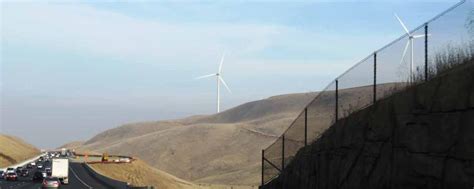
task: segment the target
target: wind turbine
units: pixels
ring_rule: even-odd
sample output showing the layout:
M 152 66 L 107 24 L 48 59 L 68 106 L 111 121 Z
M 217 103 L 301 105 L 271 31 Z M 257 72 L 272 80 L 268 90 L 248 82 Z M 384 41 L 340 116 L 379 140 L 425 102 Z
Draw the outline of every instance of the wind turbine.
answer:
M 413 82 L 413 78 L 414 62 L 414 47 L 413 49 L 414 43 L 414 39 L 424 37 L 426 36 L 424 34 L 420 35 L 413 35 L 407 28 L 403 22 L 395 12 L 395 16 L 400 23 L 402 27 L 407 34 L 408 36 L 408 40 L 405 46 L 401 59 L 400 63 L 402 63 L 404 59 L 409 46 L 410 46 L 411 51 L 410 56 L 410 67 L 409 71 L 410 75 L 410 82 Z M 430 34 L 427 35 L 430 36 Z
M 222 67 L 224 59 L 225 54 L 223 54 L 218 68 L 218 72 L 213 74 L 204 75 L 196 78 L 194 79 L 201 79 L 216 76 L 217 84 L 217 113 L 221 112 L 220 111 L 220 83 L 222 83 L 228 91 L 230 93 L 232 93 L 230 89 L 222 77 Z

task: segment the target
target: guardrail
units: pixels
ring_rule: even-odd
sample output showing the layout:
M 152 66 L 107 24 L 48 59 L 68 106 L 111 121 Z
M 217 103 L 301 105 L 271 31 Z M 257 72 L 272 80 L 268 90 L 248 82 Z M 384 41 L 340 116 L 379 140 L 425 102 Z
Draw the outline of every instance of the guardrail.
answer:
M 88 155 L 90 154 L 77 153 L 73 153 L 75 157 L 82 157 L 86 160 L 83 161 L 89 164 L 115 164 L 130 163 L 137 160 L 136 159 L 136 158 L 130 156 L 116 155 L 108 155 L 109 158 L 118 158 L 118 159 L 105 161 L 100 160 L 94 161 L 87 161 L 87 158 L 102 158 L 103 156 L 98 154 L 94 154 Z M 128 160 L 130 161 L 124 161 L 119 159 L 129 159 Z
M 23 161 L 19 163 L 17 163 L 13 165 L 8 166 L 3 168 L 0 168 L 1 171 L 5 171 L 7 168 L 11 167 L 15 168 L 19 166 L 23 166 L 22 167 L 29 163 L 34 161 L 40 157 L 46 155 L 46 153 L 41 153 L 43 154 L 40 154 L 34 157 Z

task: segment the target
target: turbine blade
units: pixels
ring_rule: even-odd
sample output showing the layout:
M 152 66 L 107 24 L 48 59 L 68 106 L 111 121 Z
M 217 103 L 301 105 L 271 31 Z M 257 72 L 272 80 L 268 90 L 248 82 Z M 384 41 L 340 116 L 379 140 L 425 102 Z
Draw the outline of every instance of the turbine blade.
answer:
M 405 30 L 408 35 L 410 35 L 409 31 L 405 25 L 402 21 L 395 12 L 395 16 L 398 20 L 402 26 L 404 30 Z
M 418 38 L 425 37 L 425 35 L 423 34 L 419 35 L 414 35 L 413 38 Z M 428 36 L 431 36 L 431 34 L 428 34 Z
M 401 58 L 400 65 L 402 63 L 406 54 L 408 47 L 410 43 L 409 39 L 407 42 L 404 50 Z
M 216 74 L 207 74 L 209 75 L 205 75 L 194 78 L 196 79 L 201 79 L 209 77 L 216 76 Z
M 225 53 L 223 53 L 219 66 L 218 73 L 221 73 L 222 69 L 223 61 L 224 61 Z
M 219 79 L 228 91 L 230 93 L 232 93 L 230 89 L 226 83 L 223 79 L 223 78 L 219 76 L 218 79 L 219 77 Z

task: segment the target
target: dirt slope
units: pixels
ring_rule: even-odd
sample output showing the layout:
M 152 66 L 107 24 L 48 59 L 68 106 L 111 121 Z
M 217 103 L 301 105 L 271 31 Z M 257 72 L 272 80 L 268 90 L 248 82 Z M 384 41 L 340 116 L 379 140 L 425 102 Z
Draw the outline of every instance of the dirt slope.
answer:
M 12 136 L 1 134 L 0 135 L 0 167 L 5 167 L 16 163 L 31 158 L 40 153 L 38 149 L 22 140 L 22 139 Z
M 175 177 L 162 171 L 153 168 L 140 160 L 137 160 L 129 164 L 89 164 L 93 169 L 104 176 L 129 183 L 135 186 L 154 186 L 161 189 L 176 189 L 193 188 L 197 188 L 198 186 L 189 182 L 183 180 Z
M 101 133 L 84 143 L 80 148 L 95 151 L 136 156 L 156 168 L 190 181 L 204 183 L 243 185 L 257 185 L 260 181 L 260 172 L 261 150 L 270 144 L 283 132 L 310 101 L 315 97 L 318 93 L 301 93 L 276 96 L 261 100 L 247 103 L 217 114 L 190 117 L 185 119 L 127 124 Z M 364 87 L 355 89 L 361 93 L 370 92 L 371 88 Z M 359 100 L 349 95 L 343 95 L 348 102 Z
M 72 141 L 74 142 L 70 142 L 59 147 L 57 149 L 65 148 L 72 149 L 78 148 L 84 144 L 84 141 Z
M 470 62 L 461 64 L 438 75 L 428 82 L 419 84 L 394 94 L 377 102 L 372 106 L 354 113 L 345 118 L 340 120 L 330 128 L 315 142 L 300 150 L 291 163 L 285 168 L 283 173 L 262 188 L 398 188 L 472 188 L 474 184 L 474 122 L 474 61 L 472 57 Z

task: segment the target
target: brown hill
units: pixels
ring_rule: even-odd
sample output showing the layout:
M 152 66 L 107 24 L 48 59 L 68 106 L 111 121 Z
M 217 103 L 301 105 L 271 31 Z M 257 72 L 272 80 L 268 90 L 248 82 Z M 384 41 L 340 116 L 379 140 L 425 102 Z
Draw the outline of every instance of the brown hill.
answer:
M 70 142 L 59 147 L 57 148 L 59 149 L 63 148 L 74 149 L 79 147 L 83 145 L 84 143 L 84 141 L 72 141 L 74 142 Z
M 0 135 L 0 167 L 6 167 L 17 163 L 30 158 L 34 157 L 34 156 L 39 154 L 40 152 L 37 148 L 27 143 L 21 139 L 17 137 L 1 134 Z
M 240 185 L 258 185 L 260 178 L 260 172 L 261 150 L 270 144 L 283 132 L 310 101 L 315 97 L 318 93 L 301 93 L 276 96 L 262 100 L 246 103 L 218 114 L 203 116 L 195 116 L 183 119 L 164 121 L 135 123 L 126 125 L 100 133 L 86 142 L 81 148 L 101 152 L 107 152 L 113 154 L 127 154 L 133 156 L 137 156 L 154 167 L 187 180 L 202 183 L 235 184 Z M 354 102 L 360 100 L 348 94 L 355 94 L 354 92 L 346 93 L 342 89 L 341 98 L 347 102 Z M 371 86 L 345 90 L 355 90 L 360 93 L 367 93 L 371 91 Z M 326 103 L 332 103 L 329 99 Z
M 301 149 L 278 177 L 261 188 L 395 188 L 472 188 L 474 184 L 474 129 L 474 50 L 468 56 L 460 54 L 448 54 L 449 67 L 439 70 L 426 82 L 418 83 L 387 97 L 364 109 L 359 110 L 336 122 L 313 143 Z
M 175 177 L 162 171 L 155 169 L 148 165 L 144 162 L 140 160 L 136 160 L 131 163 L 127 164 L 89 164 L 94 170 L 103 175 L 114 179 L 129 183 L 135 186 L 153 186 L 157 188 L 169 189 L 192 188 L 197 188 L 198 186 L 183 180 Z

